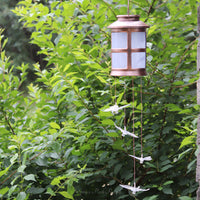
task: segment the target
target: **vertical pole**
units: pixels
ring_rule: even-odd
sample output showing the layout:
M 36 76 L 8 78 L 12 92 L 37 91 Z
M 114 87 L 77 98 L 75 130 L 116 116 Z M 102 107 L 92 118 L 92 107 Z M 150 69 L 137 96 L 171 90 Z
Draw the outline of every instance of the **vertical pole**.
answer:
M 199 183 L 199 186 L 197 192 L 197 196 L 196 200 L 200 200 L 200 152 L 199 150 L 197 157 L 197 161 L 196 174 L 196 182 Z M 198 117 L 197 132 L 197 148 L 200 150 L 200 113 Z M 197 51 L 197 70 L 199 73 L 200 69 L 200 40 L 198 40 Z M 200 77 L 199 80 L 197 82 L 197 104 L 200 105 Z M 198 11 L 198 34 L 200 34 L 200 6 L 199 4 Z

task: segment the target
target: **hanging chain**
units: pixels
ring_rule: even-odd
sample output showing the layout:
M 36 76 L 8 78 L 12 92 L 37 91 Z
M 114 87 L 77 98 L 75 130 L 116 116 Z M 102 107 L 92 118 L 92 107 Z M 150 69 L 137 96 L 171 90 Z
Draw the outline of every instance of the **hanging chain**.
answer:
M 130 10 L 130 0 L 128 0 L 128 9 L 127 12 L 129 16 Z
M 132 89 L 133 93 L 132 91 L 133 105 L 133 135 L 135 131 L 134 128 L 134 116 L 135 118 L 134 111 L 134 78 L 132 78 Z M 135 185 L 136 173 L 136 160 L 134 157 L 134 183 Z M 133 136 L 133 156 L 135 156 L 135 139 Z
M 117 104 L 117 100 L 116 91 L 116 76 L 114 79 L 114 85 L 115 83 L 114 89 L 115 87 L 115 104 Z
M 143 123 L 142 125 L 143 121 L 143 105 L 142 90 L 142 76 L 140 79 L 140 83 L 141 87 L 140 88 L 141 102 L 141 154 L 143 154 L 143 142 L 142 144 L 143 136 L 143 129 L 142 131 L 143 127 Z
M 124 109 L 124 127 L 126 127 L 126 106 Z M 124 99 L 126 102 L 126 83 L 124 86 Z

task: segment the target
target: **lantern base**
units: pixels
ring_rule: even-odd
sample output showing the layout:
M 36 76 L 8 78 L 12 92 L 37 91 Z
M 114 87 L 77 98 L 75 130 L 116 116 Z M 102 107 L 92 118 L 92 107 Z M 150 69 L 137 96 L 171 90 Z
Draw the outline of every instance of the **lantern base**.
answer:
M 147 69 L 142 69 L 128 70 L 113 70 L 113 68 L 110 75 L 113 76 L 143 76 L 147 75 L 146 70 Z

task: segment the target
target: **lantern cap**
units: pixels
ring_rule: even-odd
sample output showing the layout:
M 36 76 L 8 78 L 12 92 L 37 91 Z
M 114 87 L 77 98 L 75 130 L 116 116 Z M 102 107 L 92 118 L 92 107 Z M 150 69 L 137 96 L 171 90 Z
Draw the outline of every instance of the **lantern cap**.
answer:
M 113 23 L 107 27 L 112 29 L 129 28 L 139 28 L 143 29 L 145 28 L 149 28 L 149 25 L 148 25 L 141 21 L 139 21 L 140 16 L 138 15 L 119 15 L 117 16 L 118 20 Z

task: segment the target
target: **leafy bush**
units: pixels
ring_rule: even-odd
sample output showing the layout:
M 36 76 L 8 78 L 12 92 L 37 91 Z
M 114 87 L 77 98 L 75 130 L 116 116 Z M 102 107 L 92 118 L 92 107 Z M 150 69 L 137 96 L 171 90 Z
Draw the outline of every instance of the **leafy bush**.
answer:
M 39 46 L 42 54 L 46 55 L 48 63 L 55 67 L 42 70 L 38 64 L 34 65 L 37 76 L 38 85 L 28 85 L 28 96 L 17 90 L 25 79 L 28 65 L 23 65 L 17 68 L 22 72 L 20 78 L 14 76 L 8 60 L 5 56 L 5 51 L 1 51 L 0 95 L 1 105 L 1 152 L 0 193 L 3 199 L 86 199 L 132 199 L 128 192 L 119 187 L 120 183 L 133 183 L 133 163 L 129 156 L 133 148 L 130 138 L 121 138 L 120 133 L 115 129 L 114 123 L 121 125 L 124 119 L 124 112 L 114 116 L 102 110 L 113 104 L 116 97 L 118 104 L 123 105 L 132 101 L 132 78 L 128 77 L 113 78 L 109 76 L 110 66 L 110 35 L 107 25 L 114 21 L 116 15 L 126 13 L 126 1 L 102 1 L 98 0 L 68 1 L 52 1 L 50 8 L 40 3 L 34 3 L 30 0 L 20 2 L 14 12 L 20 16 L 26 27 L 35 29 L 31 37 L 31 42 Z M 197 186 L 195 179 L 195 139 L 196 115 L 198 108 L 195 103 L 195 83 L 197 79 L 195 64 L 196 56 L 196 15 L 196 4 L 191 1 L 150 2 L 142 0 L 135 3 L 131 11 L 142 16 L 141 20 L 151 24 L 148 34 L 147 53 L 148 76 L 142 78 L 143 84 L 143 127 L 144 151 L 153 156 L 153 161 L 141 165 L 137 162 L 136 180 L 138 184 L 151 189 L 147 192 L 137 194 L 134 199 L 194 199 Z M 135 132 L 140 133 L 140 78 L 135 77 L 134 81 L 135 87 Z M 132 130 L 132 109 L 127 109 L 126 118 L 128 125 L 128 129 Z M 140 145 L 136 140 L 136 154 L 140 152 Z M 124 86 L 126 86 L 126 100 L 124 100 Z M 42 82 L 43 88 L 38 87 Z M 115 86 L 117 91 L 115 98 Z

